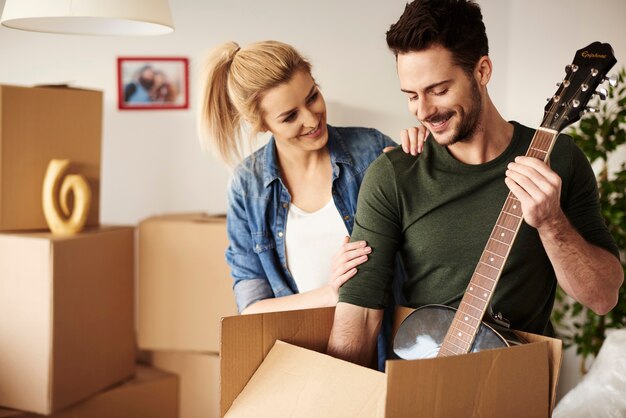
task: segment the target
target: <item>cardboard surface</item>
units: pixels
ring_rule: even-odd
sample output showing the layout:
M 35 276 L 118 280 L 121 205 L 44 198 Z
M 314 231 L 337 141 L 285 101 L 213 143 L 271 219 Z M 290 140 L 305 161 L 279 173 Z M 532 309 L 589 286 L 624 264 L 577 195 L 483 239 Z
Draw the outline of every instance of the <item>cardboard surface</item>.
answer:
M 219 348 L 219 323 L 221 317 L 237 314 L 229 268 L 225 260 L 225 251 L 228 244 L 225 217 L 211 217 L 200 213 L 190 214 L 175 214 L 151 217 L 141 222 L 138 229 L 138 342 L 140 348 L 151 350 L 176 350 L 210 352 L 218 353 Z
M 377 416 L 392 417 L 415 416 L 548 417 L 551 409 L 551 388 L 555 388 L 560 364 L 560 341 L 527 333 L 531 344 L 453 357 L 411 361 L 397 360 L 387 362 L 385 412 Z M 323 352 L 327 344 L 333 319 L 334 308 L 319 309 L 224 318 L 222 322 L 221 373 L 221 411 L 225 415 L 246 385 L 269 386 L 264 390 L 271 390 L 271 385 L 252 377 L 255 373 L 268 373 L 259 368 L 273 343 L 284 335 L 294 337 L 292 344 Z M 280 403 L 292 406 L 293 410 L 284 416 L 298 416 L 306 414 L 292 394 L 283 396 L 279 392 L 267 406 L 268 410 Z M 312 354 L 307 354 L 303 367 L 312 372 L 321 367 L 318 358 Z M 297 386 L 300 378 L 298 373 L 282 373 L 285 387 Z M 345 361 L 325 357 L 333 365 L 324 367 L 332 371 Z M 349 397 L 344 402 L 360 403 L 357 399 Z M 327 395 L 323 394 L 317 402 L 325 402 Z M 239 403 L 249 404 L 245 397 Z M 370 370 L 352 364 L 357 369 Z
M 92 196 L 92 202 L 86 225 L 96 227 L 99 223 L 99 206 L 101 162 L 102 114 L 103 94 L 99 91 L 54 87 L 23 87 L 0 85 L 0 231 L 48 229 L 42 207 L 42 184 L 48 164 L 51 159 L 67 159 L 71 160 L 70 173 L 83 175 L 89 183 Z
M 95 229 L 70 237 L 59 237 L 46 233 L 0 234 L 0 357 L 0 405 L 11 408 L 43 414 L 60 410 L 132 375 L 134 371 L 135 346 L 133 316 L 133 255 L 134 229 L 129 227 L 108 227 Z
M 152 366 L 179 375 L 179 418 L 219 418 L 219 358 L 217 354 L 153 351 L 146 356 Z
M 52 415 L 48 418 L 174 418 L 178 417 L 178 377 L 173 374 L 139 365 L 134 378 L 109 390 L 95 395 L 87 400 Z M 35 414 L 0 409 L 0 418 L 38 418 L 44 416 Z
M 274 344 L 276 339 L 325 354 L 334 316 L 334 308 L 320 308 L 318 309 L 235 316 L 222 319 L 221 332 L 222 336 L 220 350 L 220 410 L 222 415 L 227 412 L 234 400 L 243 389 Z
M 386 417 L 457 417 L 470 416 L 474 411 L 478 416 L 493 417 L 549 417 L 548 409 L 549 383 L 547 341 L 503 349 L 490 350 L 459 356 L 409 361 L 395 360 L 387 362 L 387 388 Z
M 261 365 L 225 415 L 229 418 L 248 417 L 281 417 L 296 416 L 304 418 L 331 417 L 352 417 L 356 418 L 381 417 L 384 411 L 385 399 L 385 375 L 377 371 L 357 366 L 351 363 L 335 359 L 329 356 L 288 344 L 278 340 Z

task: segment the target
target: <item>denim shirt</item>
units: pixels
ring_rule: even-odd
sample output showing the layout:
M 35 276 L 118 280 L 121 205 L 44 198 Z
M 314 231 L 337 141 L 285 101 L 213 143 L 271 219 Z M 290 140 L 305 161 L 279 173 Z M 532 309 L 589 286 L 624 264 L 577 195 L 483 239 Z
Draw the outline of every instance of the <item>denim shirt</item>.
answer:
M 225 255 L 234 281 L 233 287 L 238 308 L 240 312 L 253 303 L 263 299 L 286 296 L 298 293 L 298 288 L 287 267 L 285 244 L 285 226 L 291 197 L 280 176 L 274 137 L 266 145 L 247 158 L 236 168 L 228 189 L 227 229 L 229 245 Z M 332 169 L 332 196 L 335 204 L 346 225 L 347 230 L 351 233 L 357 205 L 358 192 L 366 170 L 372 161 L 380 155 L 384 147 L 397 145 L 394 141 L 375 129 L 355 127 L 336 128 L 328 125 L 328 145 Z

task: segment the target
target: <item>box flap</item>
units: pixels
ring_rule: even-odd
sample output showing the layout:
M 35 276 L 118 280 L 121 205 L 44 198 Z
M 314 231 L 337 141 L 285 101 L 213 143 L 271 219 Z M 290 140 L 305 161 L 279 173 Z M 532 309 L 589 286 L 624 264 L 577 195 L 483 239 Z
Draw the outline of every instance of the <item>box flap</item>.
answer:
M 386 417 L 440 417 L 466 416 L 473 410 L 473 416 L 496 417 L 530 416 L 535 417 L 548 416 L 548 342 L 540 342 L 502 349 L 490 350 L 465 355 L 421 360 L 393 360 L 387 362 L 387 390 Z
M 223 318 L 221 324 L 220 371 L 220 409 L 222 416 L 228 410 L 236 397 L 241 392 L 274 344 L 279 339 L 295 345 L 319 352 L 325 352 L 334 317 L 334 308 L 322 308 L 316 309 L 234 316 Z
M 554 408 L 556 401 L 557 389 L 562 359 L 562 342 L 560 339 L 552 338 L 535 334 L 518 331 L 514 331 L 529 342 L 540 342 L 544 341 L 548 343 L 549 349 L 548 348 L 549 363 L 550 385 L 549 389 L 550 391 L 550 414 Z
M 385 377 L 382 373 L 312 351 L 277 341 L 273 347 L 225 416 L 230 418 L 243 417 L 285 417 L 289 416 L 306 417 L 382 417 L 384 407 Z

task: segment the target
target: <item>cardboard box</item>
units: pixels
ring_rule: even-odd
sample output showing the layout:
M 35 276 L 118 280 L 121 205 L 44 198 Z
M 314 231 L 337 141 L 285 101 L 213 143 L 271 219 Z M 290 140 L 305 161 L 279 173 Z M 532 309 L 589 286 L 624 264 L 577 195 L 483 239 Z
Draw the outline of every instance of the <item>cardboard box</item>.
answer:
M 42 209 L 42 186 L 48 164 L 51 159 L 67 159 L 71 160 L 70 173 L 83 175 L 89 183 L 92 196 L 92 203 L 87 220 L 87 226 L 97 226 L 99 222 L 99 209 L 102 121 L 102 92 L 62 87 L 23 87 L 0 85 L 0 231 L 48 229 Z
M 211 217 L 200 213 L 192 214 L 176 214 L 152 217 L 141 222 L 138 229 L 138 343 L 140 348 L 151 350 L 175 350 L 209 352 L 217 353 L 219 349 L 219 325 L 221 317 L 237 314 L 229 268 L 225 260 L 225 251 L 228 245 L 225 217 Z
M 178 377 L 173 374 L 139 365 L 134 378 L 109 390 L 98 394 L 89 399 L 50 416 L 50 418 L 178 418 Z M 0 418 L 38 418 L 44 416 L 35 414 L 0 409 Z
M 443 417 L 470 416 L 493 417 L 548 417 L 552 409 L 560 364 L 561 341 L 532 334 L 523 334 L 531 343 L 520 346 L 451 357 L 411 361 L 401 360 L 388 361 L 385 374 L 320 354 L 325 352 L 333 320 L 334 308 L 319 309 L 261 314 L 224 318 L 222 322 L 221 371 L 221 414 L 236 417 L 248 413 L 253 399 L 255 416 L 278 416 L 289 408 L 289 416 L 315 416 L 402 417 L 406 416 Z M 265 365 L 264 361 L 277 340 L 282 340 L 292 345 L 278 344 Z
M 134 371 L 135 342 L 133 316 L 133 291 L 134 229 L 129 227 L 109 227 L 95 229 L 70 237 L 56 237 L 48 233 L 0 234 L 0 406 L 43 414 L 47 414 L 60 410 L 132 375 Z
M 219 356 L 215 354 L 208 354 L 185 352 L 174 352 L 154 351 L 149 353 L 148 360 L 151 365 L 158 368 L 179 375 L 179 418 L 219 418 Z

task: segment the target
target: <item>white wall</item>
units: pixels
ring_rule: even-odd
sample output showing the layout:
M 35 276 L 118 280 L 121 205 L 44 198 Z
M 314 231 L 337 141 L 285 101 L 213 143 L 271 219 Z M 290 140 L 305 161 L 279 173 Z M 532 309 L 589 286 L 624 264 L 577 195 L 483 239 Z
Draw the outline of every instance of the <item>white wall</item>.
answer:
M 214 213 L 226 211 L 224 193 L 228 175 L 224 167 L 212 157 L 200 153 L 195 128 L 196 77 L 204 55 L 211 47 L 230 39 L 244 44 L 261 39 L 277 39 L 294 44 L 313 62 L 315 74 L 329 105 L 329 121 L 337 125 L 371 125 L 396 138 L 400 129 L 413 123 L 398 87 L 393 60 L 385 45 L 384 33 L 402 12 L 405 2 L 400 0 L 359 0 L 300 2 L 237 0 L 170 0 L 177 32 L 168 36 L 139 38 L 123 37 L 86 37 L 32 33 L 0 28 L 0 83 L 23 85 L 70 82 L 77 86 L 100 89 L 105 93 L 101 211 L 103 222 L 132 223 L 157 212 L 200 210 Z M 626 3 L 619 0 L 584 1 L 482 0 L 481 4 L 487 25 L 495 71 L 490 87 L 491 95 L 504 116 L 534 126 L 539 123 L 546 98 L 556 90 L 554 83 L 562 77 L 564 64 L 570 63 L 575 50 L 597 39 L 613 42 L 617 58 L 626 56 L 626 31 L 621 21 L 626 15 Z M 188 110 L 154 111 L 118 111 L 116 92 L 116 57 L 141 55 L 188 56 L 191 63 L 192 107 Z
M 86 37 L 32 33 L 0 28 L 0 83 L 22 85 L 69 82 L 76 86 L 103 90 L 105 94 L 101 211 L 102 222 L 132 224 L 152 214 L 175 211 L 205 211 L 216 213 L 225 211 L 225 190 L 228 173 L 214 158 L 201 154 L 195 130 L 196 91 L 192 89 L 192 108 L 188 110 L 158 111 L 117 111 L 116 58 L 120 56 L 185 56 L 190 58 L 192 88 L 197 81 L 198 70 L 205 52 L 222 41 L 235 40 L 243 45 L 256 40 L 275 39 L 293 44 L 313 62 L 315 74 L 329 105 L 329 121 L 334 124 L 374 126 L 395 138 L 400 129 L 413 123 L 397 83 L 393 58 L 386 48 L 384 34 L 404 9 L 405 0 L 329 0 L 285 2 L 281 0 L 170 0 L 176 30 L 174 34 L 159 37 L 131 38 Z M 505 118 L 536 126 L 541 120 L 545 98 L 551 96 L 576 50 L 596 40 L 612 43 L 618 60 L 626 58 L 626 2 L 619 0 L 576 1 L 568 0 L 481 0 L 490 43 L 495 72 L 489 88 L 493 99 Z M 575 374 L 564 386 L 571 386 L 576 378 Z

